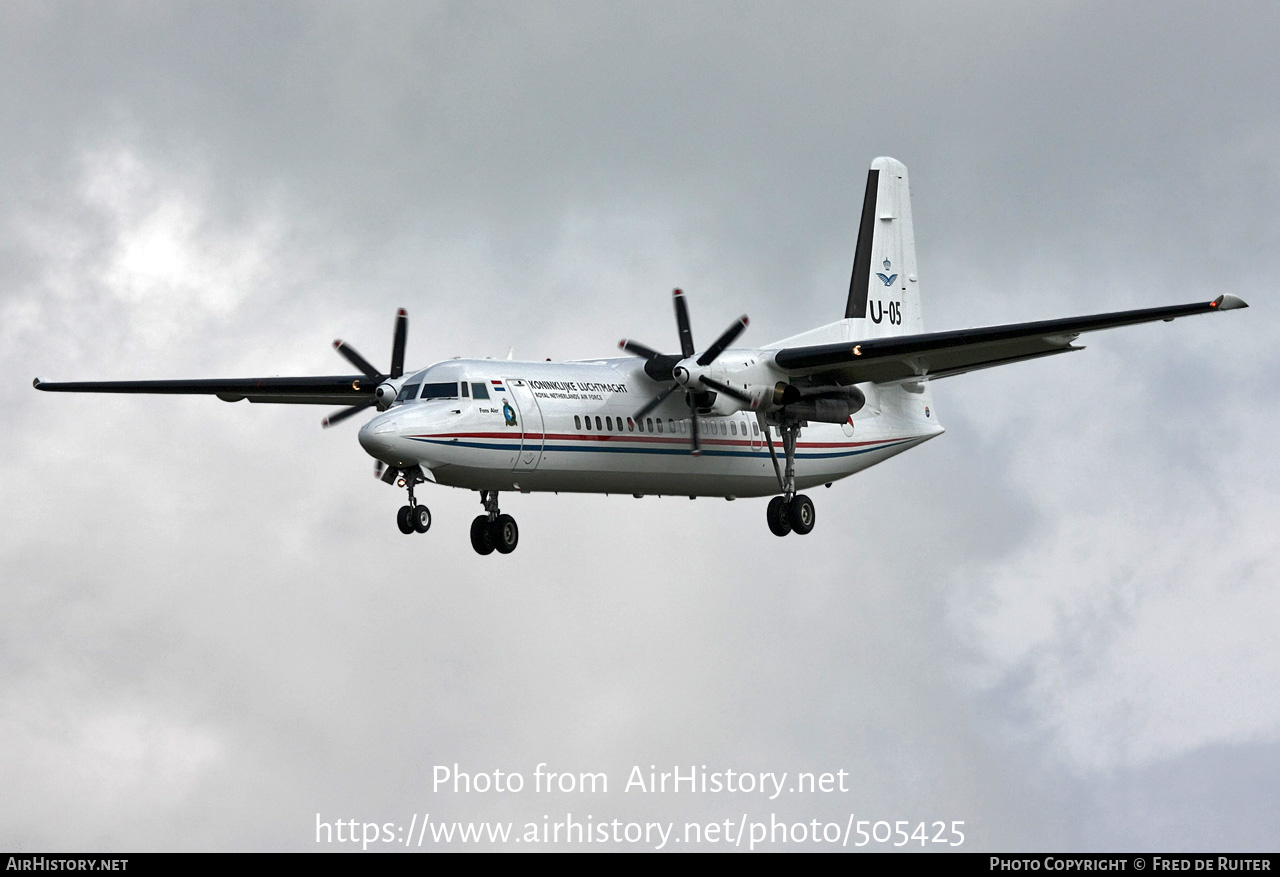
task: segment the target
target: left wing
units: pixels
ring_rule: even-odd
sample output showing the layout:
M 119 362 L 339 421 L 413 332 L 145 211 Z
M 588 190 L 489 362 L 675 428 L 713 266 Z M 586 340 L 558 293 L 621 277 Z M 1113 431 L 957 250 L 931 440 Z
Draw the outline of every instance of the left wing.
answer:
M 866 382 L 885 383 L 930 380 L 975 370 L 1084 349 L 1071 344 L 1080 333 L 1204 313 L 1248 307 L 1242 299 L 1226 293 L 1211 302 L 1170 306 L 981 328 L 878 338 L 866 341 L 792 347 L 777 350 L 772 359 L 779 370 L 793 377 L 820 376 L 845 385 Z
M 67 382 L 43 382 L 37 378 L 32 385 L 38 390 L 57 392 L 84 392 L 97 393 L 214 395 L 225 401 L 232 402 L 247 399 L 251 402 L 298 404 L 350 405 L 374 401 L 379 376 L 350 375 L 346 376 L 246 378 L 229 379 Z
M 397 384 L 381 385 L 388 380 L 394 381 L 402 377 L 407 333 L 407 310 L 399 308 L 395 322 L 390 372 L 382 373 L 349 345 L 339 339 L 332 342 L 336 351 L 363 373 L 359 375 L 178 380 L 44 382 L 37 378 L 33 382 L 34 389 L 51 392 L 71 392 L 182 395 L 211 395 L 228 402 L 247 400 L 256 403 L 346 405 L 344 409 L 331 415 L 322 422 L 326 428 L 375 405 L 388 406 L 397 391 Z

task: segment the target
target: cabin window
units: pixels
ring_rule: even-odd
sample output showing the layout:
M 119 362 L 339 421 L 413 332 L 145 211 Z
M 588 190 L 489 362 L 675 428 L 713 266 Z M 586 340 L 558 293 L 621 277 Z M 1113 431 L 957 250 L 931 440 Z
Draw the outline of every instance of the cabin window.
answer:
M 424 384 L 421 399 L 438 399 L 457 398 L 459 394 L 458 383 L 454 382 L 435 382 Z
M 632 418 L 628 417 L 627 422 L 628 432 L 635 432 L 635 423 Z
M 736 422 L 730 422 L 730 431 L 732 435 L 737 436 L 737 429 Z
M 401 402 L 407 401 L 416 398 L 421 385 L 420 383 L 404 384 L 396 397 L 396 401 Z
M 580 416 L 576 415 L 574 417 L 575 429 L 581 431 L 582 427 Z
M 654 430 L 654 422 L 652 418 L 646 418 L 646 426 L 645 431 L 652 433 Z
M 668 427 L 668 431 L 673 434 L 675 433 L 675 424 L 673 419 L 669 418 L 667 422 Z
M 613 431 L 613 420 L 611 416 L 606 416 L 606 425 L 607 429 L 611 432 Z
M 727 424 L 722 420 L 719 425 L 719 431 L 721 435 L 727 435 L 728 430 L 727 429 Z
M 659 434 L 663 433 L 663 423 L 660 417 L 657 421 L 657 431 Z
M 591 420 L 590 416 L 584 417 L 585 426 L 586 430 L 590 431 L 592 429 Z
M 471 385 L 472 395 L 475 400 L 486 400 L 490 398 L 487 386 L 482 382 L 473 382 Z
M 752 423 L 751 428 L 752 426 L 752 434 L 758 437 L 759 433 L 759 428 L 757 423 Z
M 595 416 L 595 423 L 596 429 L 602 431 L 603 428 L 600 416 Z
M 682 434 L 686 433 L 686 422 L 682 420 L 678 424 L 679 432 Z

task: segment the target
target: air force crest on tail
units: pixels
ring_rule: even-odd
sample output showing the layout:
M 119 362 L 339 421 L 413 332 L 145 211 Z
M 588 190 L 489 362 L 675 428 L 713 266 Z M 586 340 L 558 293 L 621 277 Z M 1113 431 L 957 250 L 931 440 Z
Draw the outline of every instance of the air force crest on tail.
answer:
M 891 275 L 886 273 L 891 269 L 891 261 L 887 258 L 882 262 L 885 272 L 885 273 L 877 272 L 876 276 L 880 278 L 886 287 L 891 286 L 898 276 L 896 273 Z
M 516 426 L 517 422 L 516 413 L 509 401 L 504 401 L 503 406 L 503 415 L 507 426 Z

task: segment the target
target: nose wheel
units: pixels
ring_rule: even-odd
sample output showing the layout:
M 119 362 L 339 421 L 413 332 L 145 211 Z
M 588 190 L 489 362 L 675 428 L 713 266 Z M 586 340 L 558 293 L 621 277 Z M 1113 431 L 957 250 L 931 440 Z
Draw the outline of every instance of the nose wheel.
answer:
M 511 515 L 500 513 L 497 491 L 481 491 L 481 501 L 486 511 L 471 522 L 470 535 L 473 548 L 479 555 L 487 555 L 495 551 L 502 554 L 509 554 L 514 551 L 518 543 L 519 533 L 515 519 Z
M 411 476 L 406 476 L 404 481 L 408 491 L 409 504 L 401 507 L 397 513 L 397 525 L 400 531 L 406 535 L 414 533 L 425 533 L 431 528 L 432 516 L 427 506 L 417 503 L 414 494 L 414 488 L 418 478 Z

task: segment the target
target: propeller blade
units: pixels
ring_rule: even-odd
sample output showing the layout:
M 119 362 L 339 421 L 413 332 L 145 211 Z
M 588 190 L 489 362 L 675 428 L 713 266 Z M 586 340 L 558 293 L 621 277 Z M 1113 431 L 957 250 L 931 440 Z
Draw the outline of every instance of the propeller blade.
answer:
M 691 454 L 696 457 L 701 456 L 700 438 L 699 433 L 697 405 L 691 393 L 689 397 L 689 402 L 691 413 Z
M 732 324 L 697 360 L 698 365 L 703 366 L 709 365 L 723 353 L 746 328 L 749 321 L 747 316 L 743 315 L 739 320 Z
M 367 376 L 375 379 L 381 377 L 381 373 L 358 353 L 353 347 L 338 339 L 333 342 L 334 349 L 353 365 Z
M 637 342 L 625 338 L 619 345 L 623 350 L 645 359 L 644 372 L 656 381 L 673 381 L 672 368 L 681 361 L 681 356 L 662 354 Z
M 674 392 L 680 388 L 680 384 L 673 384 L 653 399 L 632 416 L 638 420 L 650 413 L 660 405 Z
M 698 380 L 704 385 L 739 401 L 750 404 L 753 400 L 751 396 L 742 391 L 715 380 L 702 376 Z
M 373 400 L 370 400 L 341 410 L 324 419 L 321 425 L 325 428 L 332 426 L 376 404 Z
M 692 337 L 691 329 L 687 306 L 682 290 L 677 288 L 673 292 L 673 299 L 683 358 L 693 357 L 696 351 Z
M 657 351 L 637 342 L 627 339 L 623 339 L 619 344 L 620 348 L 632 354 L 648 360 L 662 355 Z
M 395 327 L 390 373 L 389 377 L 393 379 L 401 377 L 403 373 L 404 357 L 407 338 L 407 312 L 404 308 L 400 308 L 397 315 Z

